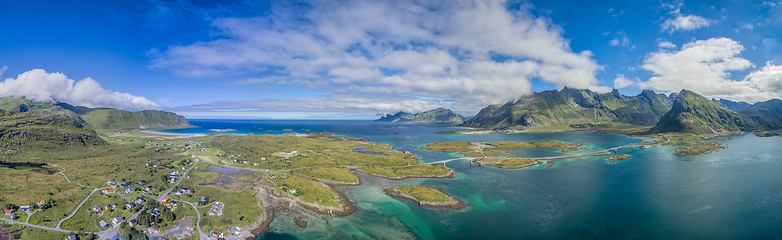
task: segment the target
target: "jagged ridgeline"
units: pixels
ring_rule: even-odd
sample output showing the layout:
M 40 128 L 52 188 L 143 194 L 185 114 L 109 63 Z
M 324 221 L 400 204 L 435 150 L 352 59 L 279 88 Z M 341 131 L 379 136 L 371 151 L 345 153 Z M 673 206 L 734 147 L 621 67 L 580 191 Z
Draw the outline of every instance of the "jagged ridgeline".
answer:
M 404 112 L 399 112 L 393 115 L 389 114 L 378 119 L 375 121 L 392 122 L 458 122 L 463 122 L 465 118 L 462 116 L 453 112 L 453 111 L 441 107 L 431 110 L 417 113 L 413 114 Z
M 739 114 L 724 107 L 717 103 L 689 90 L 682 90 L 676 97 L 671 110 L 662 117 L 657 125 L 652 128 L 651 132 L 663 132 L 704 133 L 736 132 L 747 129 L 749 125 L 745 122 Z
M 770 100 L 756 103 L 738 112 L 744 120 L 751 128 L 745 130 L 777 130 L 782 129 L 782 100 L 778 99 L 772 99 Z
M 745 102 L 739 102 L 723 99 L 713 99 L 711 100 L 726 108 L 727 109 L 734 111 L 739 111 L 751 106 L 752 104 Z
M 782 100 L 776 99 L 756 103 L 739 111 L 733 111 L 714 101 L 711 101 L 700 95 L 691 91 L 686 90 L 682 90 L 676 97 L 671 111 L 666 114 L 655 127 L 651 128 L 651 132 L 677 132 L 703 134 L 722 133 L 744 131 L 775 130 L 782 128 Z
M 87 127 L 100 131 L 144 129 L 148 130 L 182 128 L 192 127 L 192 125 L 183 117 L 174 113 L 161 111 L 148 110 L 132 112 L 118 109 L 104 108 L 90 108 L 79 106 L 73 106 L 69 104 L 61 102 L 57 103 L 32 101 L 24 98 L 6 97 L 0 98 L 0 109 L 10 111 L 27 112 L 42 115 L 57 115 L 70 117 Z
M 586 89 L 579 89 L 565 88 L 560 91 L 553 90 L 536 93 L 502 105 L 491 105 L 483 109 L 473 118 L 464 122 L 464 126 L 494 129 L 552 128 L 582 128 L 617 122 L 645 126 L 651 126 L 656 124 L 662 115 L 671 110 L 672 99 L 664 94 L 658 94 L 650 90 L 645 90 L 637 96 L 629 96 L 621 95 L 616 89 L 609 93 L 600 94 Z

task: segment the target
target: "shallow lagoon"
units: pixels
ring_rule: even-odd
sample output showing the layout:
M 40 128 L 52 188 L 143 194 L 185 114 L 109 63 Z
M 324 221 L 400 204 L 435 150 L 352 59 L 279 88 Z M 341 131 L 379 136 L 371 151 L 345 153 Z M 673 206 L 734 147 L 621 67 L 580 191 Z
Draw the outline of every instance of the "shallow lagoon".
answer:
M 592 238 L 749 239 L 782 237 L 782 161 L 782 138 L 759 138 L 749 134 L 725 142 L 729 149 L 707 155 L 679 156 L 673 153 L 674 147 L 666 146 L 632 152 L 628 149 L 619 150 L 632 156 L 611 166 L 604 157 L 555 160 L 554 165 L 545 164 L 526 169 L 510 170 L 476 166 L 464 161 L 447 163 L 457 173 L 454 179 L 413 179 L 393 181 L 360 174 L 363 185 L 339 188 L 357 207 L 357 212 L 344 218 L 315 215 L 303 216 L 310 222 L 309 227 L 302 229 L 294 225 L 291 216 L 278 216 L 270 226 L 278 230 L 260 237 L 266 239 L 293 237 L 304 238 L 401 238 L 414 236 L 425 239 L 524 238 Z M 199 128 L 169 131 L 184 133 L 206 132 L 214 128 L 233 128 L 238 133 L 283 133 L 291 129 L 296 132 L 328 131 L 390 144 L 401 150 L 406 150 L 421 155 L 420 160 L 426 162 L 455 158 L 452 154 L 425 151 L 413 148 L 431 142 L 467 140 L 474 141 L 522 141 L 550 139 L 583 144 L 583 149 L 565 153 L 546 148 L 520 151 L 521 156 L 546 156 L 579 154 L 636 142 L 640 140 L 621 135 L 585 132 L 454 135 L 435 134 L 449 128 L 417 128 L 410 124 L 392 124 L 367 121 L 229 120 L 192 120 Z M 464 200 L 469 207 L 465 210 L 433 209 L 422 208 L 410 201 L 392 198 L 382 193 L 382 187 L 394 184 L 418 184 L 443 187 L 448 193 Z

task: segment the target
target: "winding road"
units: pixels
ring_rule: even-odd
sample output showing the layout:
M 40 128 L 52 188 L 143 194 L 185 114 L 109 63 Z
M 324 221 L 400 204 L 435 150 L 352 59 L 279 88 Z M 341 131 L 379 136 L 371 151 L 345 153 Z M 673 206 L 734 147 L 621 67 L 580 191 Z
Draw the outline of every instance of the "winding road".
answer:
M 62 223 L 75 215 L 80 208 L 94 193 L 103 189 L 109 188 L 110 187 L 105 187 L 103 188 L 91 190 L 93 191 L 77 206 L 71 214 L 64 218 L 59 221 L 55 228 L 57 229 L 61 229 L 60 227 Z
M 13 224 L 17 224 L 26 226 L 31 227 L 37 228 L 54 231 L 68 233 L 85 233 L 89 234 L 94 232 L 85 232 L 66 230 L 58 228 L 53 228 L 37 225 L 21 222 L 9 219 L 4 218 L 0 218 L 0 220 Z

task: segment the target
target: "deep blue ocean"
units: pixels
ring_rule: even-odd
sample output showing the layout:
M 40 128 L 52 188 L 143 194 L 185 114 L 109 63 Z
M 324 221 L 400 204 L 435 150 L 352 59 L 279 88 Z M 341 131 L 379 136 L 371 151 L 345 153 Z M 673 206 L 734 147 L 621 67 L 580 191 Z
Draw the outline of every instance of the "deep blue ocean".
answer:
M 276 230 L 263 235 L 259 239 L 402 239 L 407 238 L 430 239 L 782 239 L 782 137 L 761 138 L 748 133 L 725 142 L 727 149 L 707 155 L 681 156 L 674 154 L 676 147 L 667 146 L 635 151 L 624 149 L 632 157 L 611 165 L 603 156 L 560 160 L 530 168 L 511 170 L 471 165 L 465 161 L 447 163 L 457 173 L 454 179 L 412 179 L 395 181 L 361 175 L 362 185 L 338 188 L 357 206 L 357 212 L 345 217 L 311 215 L 303 216 L 310 223 L 307 228 L 298 228 L 293 222 L 294 216 L 277 216 L 270 226 Z M 332 132 L 389 144 L 420 155 L 419 161 L 428 162 L 454 158 L 452 154 L 414 149 L 432 142 L 467 140 L 484 142 L 503 141 L 522 141 L 552 139 L 581 144 L 586 148 L 573 152 L 562 153 L 552 149 L 521 150 L 518 156 L 547 156 L 585 153 L 635 142 L 642 140 L 623 135 L 586 132 L 532 133 L 462 135 L 445 135 L 436 133 L 454 128 L 415 128 L 434 124 L 408 124 L 361 121 L 271 120 L 190 120 L 198 128 L 167 130 L 176 133 L 208 133 L 212 129 L 237 129 L 232 133 L 279 134 L 289 132 Z M 465 201 L 468 209 L 460 210 L 422 208 L 410 201 L 391 198 L 382 192 L 382 186 L 414 184 L 443 187 L 448 193 Z

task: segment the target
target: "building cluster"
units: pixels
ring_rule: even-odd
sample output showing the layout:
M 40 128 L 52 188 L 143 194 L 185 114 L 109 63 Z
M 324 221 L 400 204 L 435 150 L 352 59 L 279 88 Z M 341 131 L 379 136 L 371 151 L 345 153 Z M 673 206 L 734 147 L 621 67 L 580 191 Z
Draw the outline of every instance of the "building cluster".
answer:
M 208 213 L 209 216 L 221 216 L 223 211 L 224 205 L 222 202 L 214 202 Z

